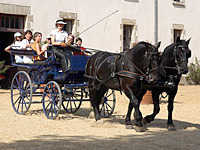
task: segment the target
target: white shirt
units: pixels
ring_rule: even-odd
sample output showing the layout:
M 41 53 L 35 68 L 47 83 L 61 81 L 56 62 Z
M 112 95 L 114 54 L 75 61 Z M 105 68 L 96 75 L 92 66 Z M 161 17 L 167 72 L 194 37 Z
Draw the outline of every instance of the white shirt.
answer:
M 26 48 L 26 46 L 32 42 L 34 41 L 28 41 L 27 39 L 23 39 L 25 40 L 22 40 L 22 48 L 29 50 L 31 50 L 31 48 Z M 24 56 L 23 59 L 24 63 L 33 63 L 32 58 L 32 56 Z
M 14 49 L 21 49 L 22 47 L 22 41 L 16 41 L 10 46 Z M 15 62 L 18 63 L 23 63 L 23 56 L 15 55 Z
M 68 41 L 65 41 L 68 36 L 68 33 L 66 31 L 62 30 L 63 31 L 58 31 L 58 29 L 54 30 L 51 32 L 51 34 L 54 38 L 56 43 L 57 42 L 61 42 L 65 43 Z

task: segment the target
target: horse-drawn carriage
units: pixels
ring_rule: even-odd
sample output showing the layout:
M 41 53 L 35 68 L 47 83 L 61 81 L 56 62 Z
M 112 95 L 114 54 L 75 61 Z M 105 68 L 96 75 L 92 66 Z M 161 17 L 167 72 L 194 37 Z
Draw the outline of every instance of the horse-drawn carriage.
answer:
M 90 56 L 84 55 L 70 55 L 67 60 L 70 65 L 69 69 L 66 73 L 62 72 L 60 64 L 56 61 L 56 57 L 53 51 L 52 52 L 53 47 L 49 47 L 48 52 L 49 57 L 45 60 L 32 63 L 34 64 L 16 63 L 14 57 L 16 55 L 23 56 L 27 56 L 31 57 L 36 55 L 34 51 L 30 50 L 12 49 L 11 52 L 11 57 L 12 65 L 17 67 L 19 71 L 14 75 L 11 85 L 11 100 L 12 106 L 14 110 L 17 114 L 25 114 L 33 103 L 42 103 L 44 113 L 48 119 L 55 119 L 59 113 L 62 108 L 69 113 L 74 113 L 80 108 L 82 101 L 90 101 L 87 80 L 84 76 L 85 70 L 85 66 L 87 61 Z M 102 100 L 101 107 L 101 113 L 103 117 L 108 117 L 113 113 L 116 99 L 115 94 L 113 90 L 109 90 L 104 96 Z M 76 51 L 81 49 L 74 48 L 72 50 Z M 33 100 L 39 95 L 40 99 L 36 98 L 38 100 Z
M 115 106 L 115 101 L 116 99 L 113 90 L 123 91 L 130 100 L 125 120 L 126 127 L 132 126 L 131 115 L 133 108 L 135 109 L 134 115 L 136 131 L 145 131 L 145 124 L 154 120 L 160 109 L 159 104 L 159 97 L 165 91 L 169 97 L 168 100 L 168 120 L 167 125 L 169 130 L 175 129 L 172 118 L 173 105 L 175 96 L 177 92 L 179 83 L 182 75 L 188 72 L 187 63 L 188 65 L 188 60 L 191 56 L 191 52 L 188 46 L 190 41 L 191 40 L 181 40 L 177 38 L 176 42 L 166 47 L 162 55 L 160 57 L 158 50 L 160 44 L 159 42 L 156 46 L 146 42 L 140 42 L 128 51 L 120 53 L 98 52 L 90 57 L 88 56 L 70 56 L 69 60 L 70 68 L 66 76 L 58 70 L 62 69 L 56 61 L 56 58 L 53 52 L 49 52 L 52 54 L 43 62 L 38 62 L 34 64 L 16 64 L 12 58 L 13 65 L 23 69 L 15 74 L 11 86 L 11 97 L 12 105 L 15 111 L 20 114 L 25 114 L 31 105 L 33 96 L 42 96 L 41 102 L 43 103 L 43 110 L 48 119 L 55 119 L 61 110 L 61 106 L 68 112 L 76 112 L 79 108 L 82 101 L 90 101 L 93 108 L 96 121 L 100 120 L 101 116 L 108 116 L 112 114 Z M 147 89 L 151 90 L 154 103 L 153 113 L 144 117 L 140 111 L 140 102 Z M 14 50 L 10 51 L 12 55 L 27 55 L 32 56 L 34 55 L 33 51 Z M 38 92 L 38 89 L 43 89 L 43 92 Z M 45 85 L 44 87 L 40 85 Z

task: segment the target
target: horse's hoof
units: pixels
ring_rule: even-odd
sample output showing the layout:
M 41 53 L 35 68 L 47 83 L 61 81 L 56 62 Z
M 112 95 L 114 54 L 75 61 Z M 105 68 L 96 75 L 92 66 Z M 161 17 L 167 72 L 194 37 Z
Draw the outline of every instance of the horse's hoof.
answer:
M 135 127 L 136 132 L 145 132 L 146 130 L 144 127 L 136 126 Z
M 148 122 L 144 117 L 142 120 L 142 123 L 145 127 L 148 123 Z
M 133 129 L 133 125 L 126 125 L 126 129 Z
M 142 121 L 142 124 L 145 129 L 147 129 L 147 125 L 148 123 L 145 119 L 145 117 Z
M 94 113 L 95 112 L 91 111 L 88 116 L 89 119 L 94 119 L 95 118 Z
M 167 129 L 168 127 L 168 131 L 176 131 L 176 129 L 174 125 L 168 125 Z
M 101 120 L 97 120 L 96 123 L 97 124 L 104 124 L 104 122 L 101 118 Z

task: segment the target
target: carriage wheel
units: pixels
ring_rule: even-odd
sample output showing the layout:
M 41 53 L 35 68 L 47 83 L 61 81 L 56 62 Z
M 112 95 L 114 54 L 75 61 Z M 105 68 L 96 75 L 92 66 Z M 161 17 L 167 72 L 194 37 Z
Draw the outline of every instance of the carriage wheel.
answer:
M 48 82 L 44 89 L 43 97 L 42 98 L 43 110 L 45 114 L 48 119 L 55 119 L 58 115 L 61 107 L 62 97 L 60 86 L 54 81 L 49 81 L 51 82 Z
M 114 90 L 110 90 L 110 89 L 104 94 L 104 98 L 103 96 L 102 101 L 99 107 L 100 109 L 100 113 L 102 117 L 106 118 L 111 116 L 114 111 L 115 106 L 116 102 L 116 98 Z
M 30 77 L 25 71 L 20 71 L 15 74 L 11 84 L 11 100 L 12 106 L 14 110 L 17 114 L 25 114 L 28 110 L 30 107 L 32 100 L 32 85 Z
M 168 99 L 169 95 L 165 92 L 162 92 L 159 96 L 159 100 L 160 102 L 167 101 L 168 101 Z
M 80 107 L 82 103 L 83 95 L 83 89 L 71 89 L 70 93 L 65 94 L 65 96 L 63 96 L 62 107 L 63 105 L 64 110 L 68 113 L 73 113 L 77 112 Z

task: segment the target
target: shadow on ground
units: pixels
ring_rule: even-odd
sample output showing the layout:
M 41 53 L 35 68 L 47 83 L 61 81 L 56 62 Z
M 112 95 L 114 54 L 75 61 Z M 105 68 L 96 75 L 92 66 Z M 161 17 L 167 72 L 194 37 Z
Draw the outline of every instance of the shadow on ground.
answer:
M 190 131 L 187 130 L 171 132 L 166 131 L 149 133 L 147 132 L 143 134 L 132 134 L 124 136 L 117 136 L 110 138 L 106 138 L 91 136 L 68 136 L 50 135 L 52 134 L 38 136 L 31 140 L 21 140 L 15 141 L 11 143 L 0 143 L 0 149 L 3 150 L 162 150 L 178 150 L 176 149 L 184 150 L 196 150 L 200 148 L 199 140 L 200 138 L 199 129 L 194 130 Z

